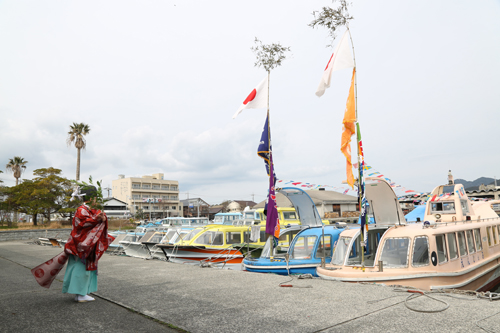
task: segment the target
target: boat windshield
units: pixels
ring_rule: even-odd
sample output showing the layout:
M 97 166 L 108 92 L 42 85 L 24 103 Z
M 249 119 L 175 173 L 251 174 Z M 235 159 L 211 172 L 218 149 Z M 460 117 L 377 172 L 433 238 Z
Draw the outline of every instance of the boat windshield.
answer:
M 224 221 L 224 217 L 222 216 L 215 216 L 214 221 L 215 224 L 222 224 Z
M 183 237 L 183 241 L 190 241 L 192 239 L 204 229 L 198 228 L 197 228 L 188 233 L 187 235 Z
M 291 242 L 295 236 L 300 230 L 290 230 L 286 232 L 285 232 L 280 235 L 277 248 L 274 249 L 274 255 L 277 256 L 282 256 L 288 252 L 289 246 Z M 261 254 L 261 258 L 269 258 L 270 256 L 270 241 L 271 237 L 269 237 L 266 242 L 262 250 Z
M 170 229 L 166 234 L 164 238 L 164 242 L 167 243 L 171 241 L 175 236 L 178 232 L 178 230 L 176 229 Z
M 333 254 L 331 263 L 334 265 L 343 265 L 349 246 L 350 243 L 352 239 L 351 237 L 341 237 L 338 241 Z
M 218 231 L 207 231 L 203 233 L 194 241 L 198 244 L 205 245 L 223 245 L 223 233 Z
M 294 244 L 291 255 L 291 258 L 296 259 L 310 259 L 318 236 L 308 235 L 310 236 L 298 236 Z

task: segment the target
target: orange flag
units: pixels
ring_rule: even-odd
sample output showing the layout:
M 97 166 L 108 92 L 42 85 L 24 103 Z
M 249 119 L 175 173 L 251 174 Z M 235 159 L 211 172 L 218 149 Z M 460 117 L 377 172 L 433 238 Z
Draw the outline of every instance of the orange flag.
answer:
M 355 78 L 355 68 L 354 68 L 348 97 L 343 121 L 343 130 L 341 140 L 341 150 L 346 158 L 346 168 L 347 182 L 352 189 L 354 185 L 354 177 L 352 172 L 351 149 L 351 138 L 355 133 L 355 123 L 356 119 L 355 104 L 354 88 Z

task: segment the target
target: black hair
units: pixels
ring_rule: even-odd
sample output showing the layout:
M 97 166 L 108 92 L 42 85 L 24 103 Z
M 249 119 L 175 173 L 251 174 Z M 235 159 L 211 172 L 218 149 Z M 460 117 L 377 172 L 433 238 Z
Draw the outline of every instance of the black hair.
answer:
M 80 191 L 81 194 L 84 194 L 83 199 L 84 202 L 88 201 L 94 197 L 98 196 L 97 195 L 97 188 L 94 186 L 89 185 L 91 186 L 86 186 L 81 188 Z

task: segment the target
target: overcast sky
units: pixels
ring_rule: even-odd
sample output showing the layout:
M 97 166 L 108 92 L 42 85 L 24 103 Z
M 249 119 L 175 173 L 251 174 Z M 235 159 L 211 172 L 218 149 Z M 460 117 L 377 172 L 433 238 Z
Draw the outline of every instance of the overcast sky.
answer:
M 266 110 L 245 110 L 233 121 L 232 116 L 248 94 L 267 75 L 263 69 L 254 67 L 255 57 L 250 49 L 256 36 L 266 44 L 278 42 L 291 48 L 292 53 L 282 66 L 272 71 L 270 85 L 271 124 L 276 175 L 280 179 L 338 186 L 345 178 L 345 160 L 339 149 L 343 115 L 352 72 L 348 69 L 333 73 L 331 88 L 319 99 L 314 93 L 333 49 L 324 47 L 331 42 L 326 31 L 308 27 L 314 11 L 332 4 L 327 0 L 289 1 L 126 1 L 0 1 L 0 163 L 4 165 L 16 155 L 30 162 L 22 178 L 32 178 L 33 169 L 48 167 L 61 168 L 65 177 L 75 179 L 77 149 L 66 145 L 67 133 L 72 122 L 83 122 L 91 127 L 86 150 L 82 152 L 81 179 L 86 180 L 90 175 L 108 185 L 122 173 L 127 177 L 163 172 L 166 179 L 180 181 L 180 199 L 199 197 L 212 204 L 228 199 L 262 201 L 267 193 L 267 178 L 263 162 L 256 154 Z M 383 1 L 353 0 L 351 30 L 355 49 L 358 77 L 358 111 L 362 132 L 366 163 L 404 187 L 418 191 L 429 191 L 446 181 L 448 169 L 458 178 L 500 177 L 499 130 L 500 94 L 500 0 Z M 8 187 L 15 184 L 15 179 L 3 168 L 0 177 Z

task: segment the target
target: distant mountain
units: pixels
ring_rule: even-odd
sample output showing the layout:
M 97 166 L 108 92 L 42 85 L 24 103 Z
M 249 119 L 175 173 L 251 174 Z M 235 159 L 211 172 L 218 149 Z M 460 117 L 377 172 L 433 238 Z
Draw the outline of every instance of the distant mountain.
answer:
M 456 178 L 455 183 L 463 184 L 465 188 L 465 190 L 478 190 L 479 186 L 482 184 L 487 185 L 494 184 L 495 180 L 492 178 L 485 177 L 481 177 L 473 181 L 468 181 L 461 179 L 457 179 Z M 497 184 L 500 184 L 500 181 L 497 181 Z

